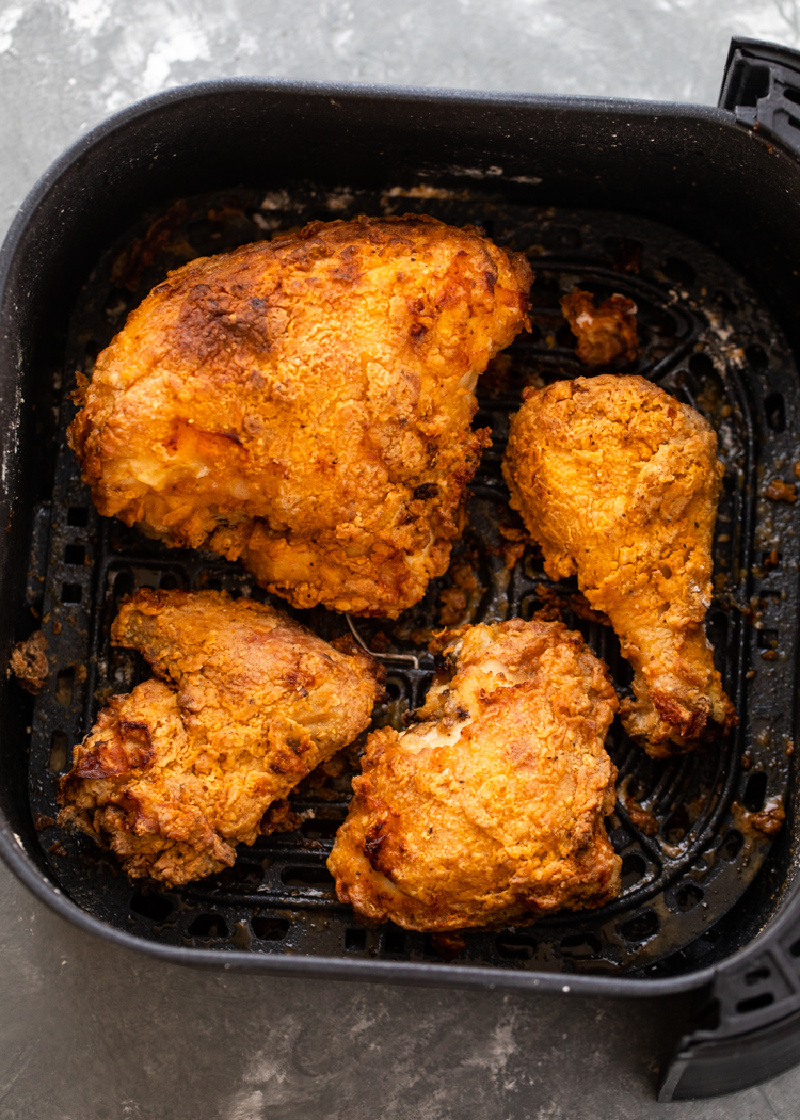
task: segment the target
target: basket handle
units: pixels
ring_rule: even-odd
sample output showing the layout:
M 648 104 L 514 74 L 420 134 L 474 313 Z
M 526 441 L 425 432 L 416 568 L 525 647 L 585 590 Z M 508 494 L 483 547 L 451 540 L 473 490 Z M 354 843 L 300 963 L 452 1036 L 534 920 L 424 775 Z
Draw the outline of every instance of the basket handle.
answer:
M 737 121 L 769 139 L 776 139 L 800 156 L 800 51 L 754 39 L 736 37 L 732 39 L 725 67 L 718 105 L 734 114 Z

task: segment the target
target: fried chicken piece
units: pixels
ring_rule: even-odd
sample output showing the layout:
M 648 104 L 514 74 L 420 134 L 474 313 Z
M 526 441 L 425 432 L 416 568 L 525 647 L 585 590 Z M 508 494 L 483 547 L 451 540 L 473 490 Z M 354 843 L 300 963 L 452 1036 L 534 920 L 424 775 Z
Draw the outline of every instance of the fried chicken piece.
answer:
M 561 308 L 577 341 L 576 352 L 581 362 L 590 366 L 622 366 L 632 364 L 640 354 L 637 334 L 636 305 L 633 301 L 617 293 L 595 307 L 593 294 L 576 288 L 560 300 Z
M 59 824 L 73 824 L 116 853 L 131 878 L 148 876 L 175 885 L 208 876 L 235 862 L 235 843 L 253 844 L 259 834 L 279 827 L 285 808 L 281 801 L 310 771 L 364 731 L 379 693 L 381 671 L 371 657 L 356 647 L 345 654 L 272 608 L 217 592 L 142 591 L 124 603 L 112 628 L 112 642 L 141 651 L 159 677 L 138 685 L 129 695 L 113 696 L 90 734 L 75 748 L 73 768 L 61 781 Z
M 716 435 L 702 416 L 641 377 L 606 375 L 557 383 L 531 392 L 512 421 L 503 472 L 511 492 L 511 505 L 521 513 L 530 534 L 542 548 L 546 574 L 557 579 L 577 573 L 578 585 L 592 608 L 607 615 L 634 670 L 635 701 L 625 701 L 620 710 L 627 732 L 655 757 L 687 751 L 700 742 L 728 732 L 735 714 L 725 694 L 703 626 L 711 592 L 713 530 L 723 469 L 716 457 Z
M 611 848 L 602 819 L 613 810 L 615 770 L 602 744 L 618 703 L 604 664 L 592 655 L 579 635 L 556 622 L 514 620 L 444 633 L 445 650 L 453 675 L 436 679 L 415 724 L 401 734 L 388 727 L 370 734 L 361 775 L 353 781 L 354 796 L 328 862 L 340 900 L 351 903 L 359 920 L 374 924 L 389 919 L 408 929 L 439 931 L 530 922 L 550 911 L 601 906 L 620 891 L 620 859 Z
M 471 431 L 477 377 L 524 326 L 531 272 L 524 256 L 502 251 L 473 227 L 457 229 L 425 216 L 311 223 L 301 231 L 189 263 L 152 291 L 97 360 L 91 384 L 82 383 L 76 396 L 83 406 L 67 433 L 99 511 L 175 546 L 208 548 L 232 560 L 240 557 L 262 586 L 305 609 L 320 603 L 337 610 L 392 618 L 421 599 L 430 580 L 446 571 L 452 542 L 463 528 L 463 497 L 489 433 Z

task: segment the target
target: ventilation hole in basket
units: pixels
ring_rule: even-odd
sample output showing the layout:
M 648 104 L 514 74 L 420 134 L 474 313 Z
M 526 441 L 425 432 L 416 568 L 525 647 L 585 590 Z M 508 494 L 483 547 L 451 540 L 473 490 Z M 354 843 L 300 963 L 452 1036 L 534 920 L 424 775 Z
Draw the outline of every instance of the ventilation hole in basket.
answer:
M 769 979 L 771 975 L 771 971 L 769 968 L 761 966 L 750 971 L 745 976 L 745 981 L 747 985 L 751 986 Z
M 577 344 L 577 340 L 569 325 L 565 323 L 556 331 L 556 340 L 558 344 L 562 349 L 575 350 Z
M 51 735 L 50 747 L 48 764 L 49 770 L 53 773 L 59 773 L 65 769 L 67 761 L 67 736 L 62 730 L 54 730 Z
M 64 563 L 71 565 L 83 565 L 86 554 L 85 546 L 80 544 L 67 544 L 64 550 Z
M 252 931 L 257 939 L 264 941 L 281 941 L 287 936 L 291 923 L 286 919 L 258 915 L 254 917 L 251 922 Z
M 734 829 L 728 832 L 722 841 L 718 850 L 721 858 L 729 862 L 733 862 L 737 857 L 741 849 L 743 842 L 743 836 L 739 831 Z
M 526 596 L 522 601 L 520 605 L 520 617 L 525 621 L 530 621 L 535 611 L 541 610 L 542 603 L 539 597 L 535 594 Z
M 61 602 L 68 605 L 75 605 L 80 603 L 82 599 L 82 589 L 80 585 L 71 583 L 63 583 L 60 596 Z
M 757 995 L 737 1002 L 736 1007 L 736 1011 L 742 1013 L 752 1012 L 770 1006 L 774 1001 L 774 995 L 770 992 L 764 992 Z
M 281 880 L 286 886 L 305 887 L 324 887 L 332 890 L 335 881 L 325 867 L 308 866 L 310 867 L 285 867 L 281 874 Z
M 531 323 L 531 328 L 527 337 L 530 343 L 538 343 L 542 338 L 542 332 L 539 326 L 535 323 Z
M 683 804 L 679 804 L 674 811 L 667 819 L 662 827 L 662 834 L 669 844 L 678 844 L 684 839 L 690 827 L 690 821 L 686 806 Z
M 131 594 L 133 589 L 133 578 L 131 573 L 126 571 L 121 571 L 114 577 L 113 588 L 115 596 L 119 597 L 123 597 Z
M 188 934 L 192 937 L 223 939 L 228 937 L 228 930 L 226 922 L 220 914 L 206 913 L 197 916 L 188 928 Z
M 65 707 L 69 707 L 72 701 L 74 691 L 75 673 L 74 667 L 70 667 L 59 671 L 57 678 L 57 682 L 56 686 L 55 697 L 58 703 Z
M 753 344 L 746 348 L 745 352 L 747 360 L 752 369 L 759 372 L 765 371 L 769 365 L 769 359 L 764 349 L 759 344 Z
M 794 957 L 800 957 L 800 938 L 792 943 L 789 947 L 789 953 Z
M 383 932 L 382 946 L 384 954 L 403 955 L 405 952 L 405 946 L 406 938 L 403 930 L 395 926 L 390 926 Z
M 404 694 L 404 689 L 403 682 L 397 678 L 387 678 L 384 687 L 389 700 L 394 701 L 401 699 Z
M 779 640 L 779 630 L 765 628 L 757 631 L 757 644 L 759 649 L 773 649 L 777 648 Z
M 703 900 L 704 895 L 702 890 L 694 884 L 690 883 L 682 886 L 675 891 L 675 905 L 678 911 L 683 912 L 687 912 L 691 910 Z
M 88 524 L 88 516 L 89 512 L 86 507 L 69 507 L 67 513 L 67 524 L 72 527 L 85 528 Z
M 713 361 L 706 353 L 694 353 L 689 359 L 688 365 L 690 370 L 698 379 L 703 380 L 711 378 L 717 378 L 716 372 Z
M 513 934 L 502 934 L 497 937 L 496 945 L 499 956 L 505 959 L 528 960 L 533 957 L 536 947 L 536 943 L 532 938 Z
M 756 771 L 748 777 L 742 800 L 746 808 L 751 812 L 756 813 L 761 811 L 764 807 L 766 796 L 768 778 L 765 771 Z
M 784 98 L 796 104 L 800 104 L 800 91 L 790 87 L 784 87 L 783 94 Z M 766 89 L 765 92 L 762 96 L 766 96 Z M 764 69 L 768 72 L 766 66 Z
M 655 935 L 660 927 L 658 915 L 652 910 L 648 909 L 642 911 L 621 925 L 620 931 L 624 939 L 631 943 L 641 943 Z
M 686 286 L 691 285 L 695 279 L 695 271 L 688 263 L 681 259 L 676 257 L 669 257 L 663 265 L 663 271 L 668 278 L 674 282 Z
M 160 589 L 167 590 L 174 590 L 180 587 L 180 582 L 174 573 L 167 573 L 162 575 L 158 585 Z
M 161 894 L 152 892 L 146 893 L 140 890 L 135 892 L 130 901 L 129 908 L 132 912 L 146 917 L 157 923 L 163 923 L 172 913 L 175 908 L 174 902 Z
M 329 839 L 333 839 L 337 831 L 341 824 L 340 820 L 310 818 L 303 821 L 300 831 L 306 838 L 316 840 Z
M 800 119 L 792 114 L 787 114 L 785 119 L 790 126 L 796 129 L 800 130 Z
M 602 948 L 600 940 L 593 933 L 583 933 L 567 936 L 560 941 L 560 948 L 564 954 L 576 959 L 586 959 L 598 956 Z
M 786 430 L 786 415 L 784 399 L 780 393 L 771 393 L 765 398 L 764 405 L 766 420 L 768 427 L 773 431 L 780 434 Z
M 366 949 L 366 942 L 367 934 L 365 929 L 347 929 L 345 932 L 345 949 L 352 951 L 362 951 Z
M 635 853 L 623 857 L 621 872 L 621 879 L 623 888 L 627 888 L 642 879 L 646 870 L 646 864 L 642 857 Z

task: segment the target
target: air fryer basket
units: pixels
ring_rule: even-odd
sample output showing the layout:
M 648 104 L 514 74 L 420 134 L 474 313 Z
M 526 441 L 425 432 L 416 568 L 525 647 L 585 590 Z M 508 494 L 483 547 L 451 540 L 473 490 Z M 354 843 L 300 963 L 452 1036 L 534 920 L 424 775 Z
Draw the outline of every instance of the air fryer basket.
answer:
M 421 95 L 230 82 L 166 95 L 120 116 L 62 161 L 22 212 L 4 250 L 2 393 L 19 417 L 4 432 L 3 479 L 9 519 L 1 583 L 16 611 L 3 632 L 4 649 L 40 624 L 48 640 L 51 681 L 27 708 L 13 682 L 4 684 L 0 844 L 11 865 L 51 906 L 108 937 L 186 961 L 319 974 L 646 994 L 692 988 L 703 1016 L 664 1080 L 662 1099 L 719 1092 L 767 1075 L 796 1058 L 800 938 L 794 929 L 796 652 L 800 550 L 793 507 L 769 483 L 796 481 L 798 376 L 792 320 L 785 314 L 799 283 L 788 264 L 800 227 L 781 185 L 800 179 L 797 160 L 778 146 L 756 143 L 722 111 L 578 102 Z M 326 638 L 355 627 L 358 637 L 386 659 L 388 698 L 374 719 L 378 727 L 420 703 L 433 673 L 424 635 L 443 621 L 521 618 L 554 603 L 608 663 L 621 690 L 631 678 L 611 629 L 585 620 L 572 584 L 547 580 L 534 548 L 513 560 L 504 530 L 513 521 L 499 469 L 508 423 L 525 386 L 583 374 L 557 300 L 576 284 L 602 297 L 616 290 L 636 300 L 643 350 L 637 371 L 703 412 L 718 431 L 725 476 L 714 547 L 715 591 L 707 628 L 740 722 L 729 740 L 681 758 L 654 763 L 614 725 L 608 747 L 621 773 L 610 839 L 623 858 L 623 893 L 602 911 L 554 916 L 526 929 L 467 933 L 460 957 L 443 963 L 433 939 L 391 926 L 366 931 L 336 899 L 324 861 L 346 809 L 352 763 L 306 782 L 292 799 L 303 826 L 241 850 L 235 867 L 208 881 L 171 891 L 129 882 L 88 839 L 54 828 L 56 781 L 109 693 L 129 690 L 147 671 L 136 655 L 109 646 L 109 628 L 121 596 L 139 587 L 214 587 L 265 599 L 246 572 L 209 554 L 168 549 L 97 515 L 64 439 L 76 369 L 89 374 L 97 354 L 166 269 L 312 220 L 409 211 L 482 226 L 498 243 L 529 254 L 535 274 L 531 334 L 520 338 L 481 378 L 476 426 L 492 426 L 493 442 L 471 487 L 468 528 L 447 574 L 397 624 L 347 619 L 320 609 L 295 615 Z M 762 77 L 746 79 L 754 46 L 742 42 L 729 61 L 746 101 L 773 96 Z M 744 205 L 758 184 L 794 217 L 794 228 Z M 235 136 L 250 138 L 248 153 L 232 163 L 224 149 Z M 756 1068 L 741 1073 L 744 1040 L 757 1057 Z M 201 152 L 196 138 L 211 118 L 211 148 Z M 656 177 L 673 160 L 668 192 Z M 128 181 L 114 164 L 124 152 Z M 731 228 L 737 205 L 744 231 Z

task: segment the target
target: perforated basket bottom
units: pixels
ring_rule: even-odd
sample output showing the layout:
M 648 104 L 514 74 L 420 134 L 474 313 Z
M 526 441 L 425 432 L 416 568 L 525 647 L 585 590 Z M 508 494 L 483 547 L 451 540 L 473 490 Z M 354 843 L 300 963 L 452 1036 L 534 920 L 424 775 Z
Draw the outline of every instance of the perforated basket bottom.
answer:
M 332 195 L 310 188 L 287 195 L 241 190 L 190 199 L 148 216 L 99 261 L 73 316 L 63 375 L 66 392 L 123 324 L 127 313 L 171 267 L 308 221 L 415 210 L 461 225 L 475 221 L 500 243 L 529 254 L 535 273 L 532 333 L 521 336 L 480 381 L 477 426 L 492 426 L 494 441 L 472 486 L 468 530 L 455 550 L 449 574 L 431 586 L 423 602 L 395 623 L 356 622 L 366 643 L 387 643 L 388 700 L 375 714 L 374 726 L 400 722 L 404 709 L 421 704 L 433 669 L 420 637 L 442 619 L 443 591 L 471 570 L 479 586 L 466 594 L 465 622 L 530 616 L 550 590 L 563 598 L 564 616 L 608 663 L 620 691 L 628 688 L 630 674 L 611 629 L 580 620 L 570 608 L 571 584 L 548 581 L 532 548 L 507 570 L 497 525 L 510 517 L 499 468 L 509 422 L 525 385 L 583 375 L 557 301 L 576 284 L 604 297 L 616 290 L 636 300 L 643 351 L 637 370 L 702 412 L 716 428 L 726 469 L 715 542 L 715 596 L 707 621 L 718 664 L 741 721 L 728 741 L 681 758 L 655 763 L 629 742 L 616 722 L 607 745 L 619 772 L 617 808 L 608 822 L 611 841 L 623 860 L 623 894 L 600 911 L 558 914 L 526 929 L 467 933 L 458 963 L 510 969 L 583 971 L 613 975 L 676 974 L 714 959 L 718 922 L 754 879 L 770 849 L 762 815 L 786 796 L 792 745 L 797 604 L 798 543 L 789 505 L 761 497 L 772 476 L 789 479 L 800 454 L 790 414 L 799 378 L 779 328 L 741 279 L 705 248 L 654 224 L 609 214 L 533 210 L 441 191 Z M 142 938 L 171 944 L 324 957 L 368 956 L 407 961 L 439 960 L 432 938 L 391 926 L 365 931 L 336 897 L 325 863 L 336 828 L 346 814 L 350 772 L 302 787 L 292 803 L 305 817 L 300 831 L 262 839 L 223 874 L 176 891 L 129 882 L 90 840 L 54 828 L 56 783 L 109 691 L 127 691 L 147 672 L 135 654 L 109 647 L 108 630 L 121 597 L 140 587 L 217 588 L 266 600 L 246 572 L 209 554 L 169 550 L 97 515 L 62 436 L 75 408 L 65 400 L 52 504 L 37 511 L 28 601 L 42 611 L 53 672 L 50 685 L 36 700 L 31 735 L 30 795 L 45 856 L 61 889 L 92 915 Z M 320 609 L 292 614 L 324 637 L 346 632 L 347 620 Z

